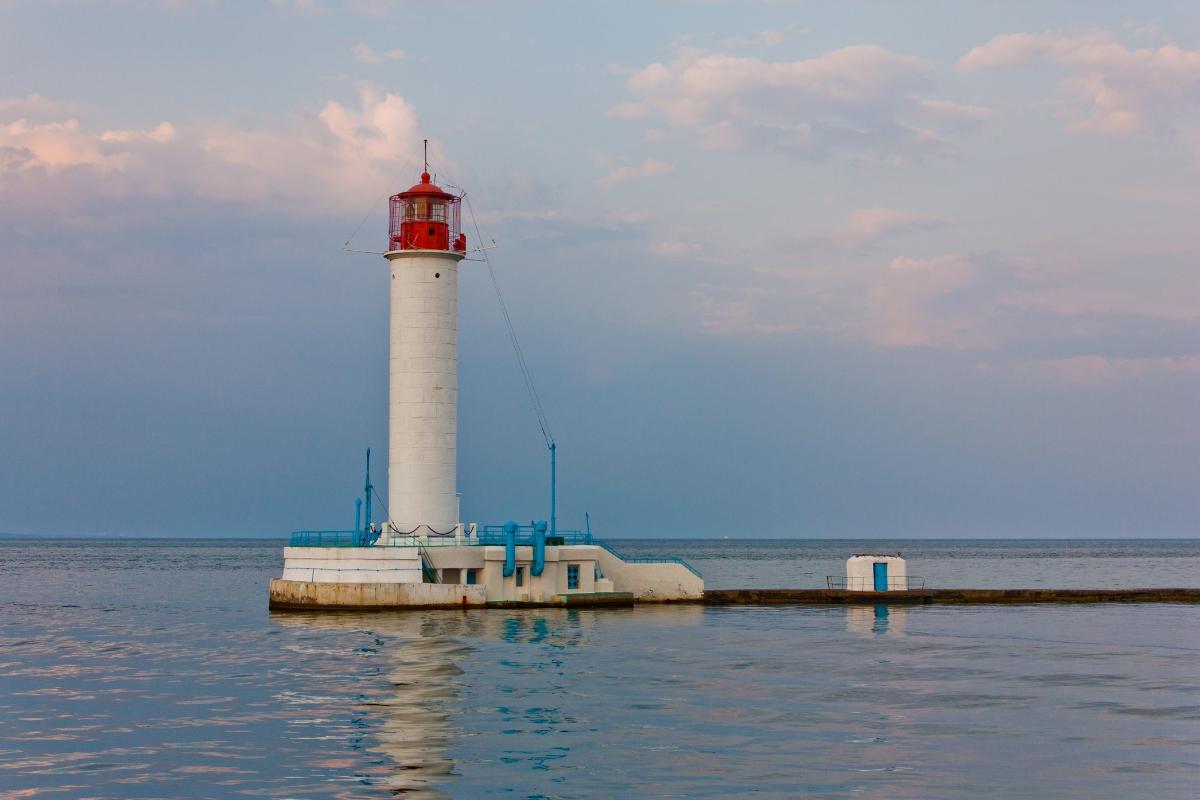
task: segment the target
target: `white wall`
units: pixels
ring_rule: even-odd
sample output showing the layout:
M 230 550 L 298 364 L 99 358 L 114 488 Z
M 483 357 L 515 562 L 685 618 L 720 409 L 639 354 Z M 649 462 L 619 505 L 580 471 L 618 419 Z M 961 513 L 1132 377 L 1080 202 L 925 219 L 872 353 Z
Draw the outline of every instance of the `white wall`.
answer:
M 704 581 L 682 565 L 672 562 L 650 563 L 627 563 L 601 547 L 598 559 L 604 577 L 613 582 L 614 591 L 632 593 L 637 600 L 653 601 L 703 598 Z
M 421 583 L 423 579 L 419 552 L 416 547 L 285 547 L 282 580 L 318 583 Z
M 890 591 L 903 590 L 907 589 L 907 569 L 905 560 L 896 554 L 863 554 L 853 556 L 847 560 L 846 575 L 846 589 L 854 591 L 874 591 L 874 564 L 880 562 L 888 564 L 888 579 Z
M 524 586 L 516 586 L 516 575 L 502 576 L 506 549 L 502 546 L 489 546 L 481 549 L 485 551 L 485 568 L 483 578 L 489 600 L 545 602 L 560 594 L 591 592 L 596 591 L 594 576 L 597 553 L 602 549 L 594 545 L 546 546 L 544 571 L 541 576 L 532 576 L 533 547 L 521 546 L 516 548 L 516 565 L 524 568 Z M 567 566 L 572 563 L 578 564 L 580 569 L 580 583 L 577 589 L 567 590 Z
M 471 568 L 481 569 L 484 565 L 484 548 L 479 546 L 428 546 L 425 550 L 432 565 L 437 569 L 454 568 L 464 569 Z

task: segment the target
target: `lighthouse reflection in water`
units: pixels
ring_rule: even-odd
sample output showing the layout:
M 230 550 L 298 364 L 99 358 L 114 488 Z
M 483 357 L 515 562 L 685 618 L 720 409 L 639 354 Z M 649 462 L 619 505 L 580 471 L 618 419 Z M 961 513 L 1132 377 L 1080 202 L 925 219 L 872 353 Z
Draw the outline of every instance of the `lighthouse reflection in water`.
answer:
M 355 713 L 362 732 L 356 746 L 363 756 L 354 766 L 356 782 L 411 799 L 454 797 L 453 785 L 466 770 L 521 766 L 541 772 L 567 760 L 572 729 L 590 729 L 588 720 L 569 710 L 590 695 L 584 675 L 569 675 L 567 649 L 590 649 L 593 632 L 602 636 L 605 618 L 590 610 L 547 609 L 505 612 L 467 613 L 437 610 L 390 613 L 332 614 L 272 614 L 272 623 L 286 627 L 364 633 L 370 642 L 363 693 Z M 909 608 L 879 604 L 840 608 L 848 634 L 864 637 L 904 637 Z M 606 612 L 610 624 L 621 624 L 618 618 L 633 614 L 644 623 L 692 626 L 702 624 L 705 610 L 697 605 L 666 608 Z M 514 735 L 524 743 L 513 748 L 497 747 L 493 735 Z M 476 672 L 472 665 L 499 664 L 505 673 Z M 646 675 L 646 684 L 651 687 L 665 677 Z M 481 715 L 494 721 L 481 727 Z
M 442 611 L 365 614 L 272 614 L 272 623 L 287 627 L 369 633 L 373 642 L 371 692 L 362 695 L 358 721 L 364 732 L 357 748 L 377 757 L 359 763 L 358 783 L 388 789 L 393 795 L 414 798 L 449 798 L 445 785 L 457 777 L 456 764 L 450 754 L 462 745 L 467 735 L 454 719 L 469 711 L 465 688 L 472 682 L 491 679 L 486 675 L 467 675 L 475 641 L 543 645 L 542 655 L 519 665 L 523 671 L 546 674 L 552 691 L 554 676 L 563 663 L 552 654 L 559 648 L 585 645 L 594 614 L 569 609 L 540 612 L 468 614 Z M 556 711 L 547 707 L 519 708 L 489 708 L 505 716 L 514 714 L 522 719 L 513 722 L 520 727 L 555 725 L 566 720 L 550 719 Z M 567 749 L 550 745 L 538 752 L 505 754 L 504 761 L 529 760 L 535 769 L 566 756 Z M 519 696 L 521 687 L 513 686 L 507 691 Z

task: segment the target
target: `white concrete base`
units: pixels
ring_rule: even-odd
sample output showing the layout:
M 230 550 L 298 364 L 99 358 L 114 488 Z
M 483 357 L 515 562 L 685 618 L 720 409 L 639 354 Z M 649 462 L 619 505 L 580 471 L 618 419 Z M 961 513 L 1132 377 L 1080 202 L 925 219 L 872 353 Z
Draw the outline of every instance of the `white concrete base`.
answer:
M 376 584 L 395 583 L 412 583 L 419 584 L 423 582 L 419 549 L 415 547 L 285 547 L 282 580 L 337 584 L 368 583 Z
M 367 588 L 391 585 L 419 588 L 398 589 L 378 604 L 385 606 L 458 604 L 461 600 L 502 603 L 555 603 L 560 596 L 626 593 L 643 602 L 702 599 L 704 588 L 703 580 L 681 564 L 672 562 L 628 563 L 599 544 L 546 546 L 542 574 L 533 575 L 534 548 L 526 545 L 516 547 L 513 573 L 505 575 L 506 548 L 498 545 L 432 545 L 427 546 L 285 547 L 282 583 L 308 585 L 302 600 L 281 599 L 287 607 L 317 602 L 314 598 L 331 598 L 339 608 L 345 601 L 350 607 L 374 606 L 376 601 Z M 356 586 L 362 597 L 352 602 L 349 595 L 326 592 L 322 587 Z M 427 566 L 436 572 L 436 581 L 425 582 L 422 552 Z M 468 592 L 462 596 L 444 593 L 457 588 Z
M 270 583 L 269 608 L 294 610 L 315 609 L 455 608 L 484 606 L 487 601 L 482 587 L 425 583 L 319 583 L 274 579 Z

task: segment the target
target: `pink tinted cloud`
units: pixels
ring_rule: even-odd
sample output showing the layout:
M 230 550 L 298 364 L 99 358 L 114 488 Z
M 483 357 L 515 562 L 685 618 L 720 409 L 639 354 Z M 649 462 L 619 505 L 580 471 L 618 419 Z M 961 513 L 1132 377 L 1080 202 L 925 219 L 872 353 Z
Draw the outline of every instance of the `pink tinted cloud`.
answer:
M 690 135 L 702 149 L 772 148 L 805 158 L 822 158 L 835 148 L 875 157 L 907 156 L 944 147 L 944 135 L 932 125 L 952 114 L 951 101 L 937 101 L 925 108 L 916 93 L 930 84 L 934 64 L 918 56 L 892 51 L 877 45 L 859 43 L 810 58 L 784 62 L 680 46 L 669 60 L 651 63 L 633 71 L 626 80 L 632 98 L 610 108 L 608 116 L 623 119 L 643 119 Z
M 1061 36 L 1050 33 L 1013 33 L 1000 35 L 966 53 L 958 62 L 959 68 L 966 71 L 990 70 L 1040 62 L 1058 65 L 1065 73 L 1058 90 L 1068 103 L 1068 112 L 1073 126 L 1083 130 L 1115 136 L 1127 136 L 1143 129 L 1151 122 L 1169 124 L 1192 104 L 1200 101 L 1200 50 L 1189 50 L 1170 44 L 1146 48 L 1129 48 L 1106 32 L 1094 32 L 1080 36 Z
M 627 165 L 614 168 L 599 179 L 596 185 L 602 188 L 611 188 L 621 183 L 634 179 L 666 175 L 673 171 L 673 164 L 653 159 L 648 159 L 637 165 L 631 166 Z
M 44 122 L 26 117 L 12 118 L 17 105 L 11 102 L 7 120 L 0 100 L 0 195 L 20 190 L 23 206 L 37 205 L 39 196 L 46 207 L 87 205 L 89 198 L 111 197 L 117 186 L 122 194 L 154 196 L 194 196 L 241 205 L 271 204 L 274 209 L 308 212 L 356 206 L 380 189 L 381 175 L 394 175 L 400 163 L 416 158 L 420 148 L 417 113 L 402 96 L 365 85 L 359 88 L 357 105 L 328 100 L 318 113 L 298 112 L 289 127 L 254 129 L 212 125 L 181 129 L 167 120 L 149 130 L 94 130 L 77 118 Z M 440 150 L 434 144 L 432 155 L 440 161 Z

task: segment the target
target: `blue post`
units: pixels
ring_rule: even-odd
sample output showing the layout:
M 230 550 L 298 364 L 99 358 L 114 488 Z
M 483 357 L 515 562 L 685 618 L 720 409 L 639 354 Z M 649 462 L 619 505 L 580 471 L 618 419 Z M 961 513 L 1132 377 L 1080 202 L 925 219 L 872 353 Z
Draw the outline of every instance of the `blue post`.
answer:
M 550 536 L 557 536 L 556 517 L 556 444 L 552 438 L 549 445 L 551 460 L 551 491 L 550 514 Z
M 509 521 L 504 524 L 505 550 L 505 560 L 502 574 L 505 578 L 513 575 L 515 571 L 515 557 L 516 537 L 518 526 L 515 521 Z
M 544 570 L 547 523 L 543 520 L 534 523 L 534 559 L 531 568 L 531 575 L 536 576 L 540 576 Z
M 355 511 L 355 521 L 354 530 L 359 531 L 364 530 L 361 526 L 362 498 L 356 498 L 355 503 L 356 510 Z

